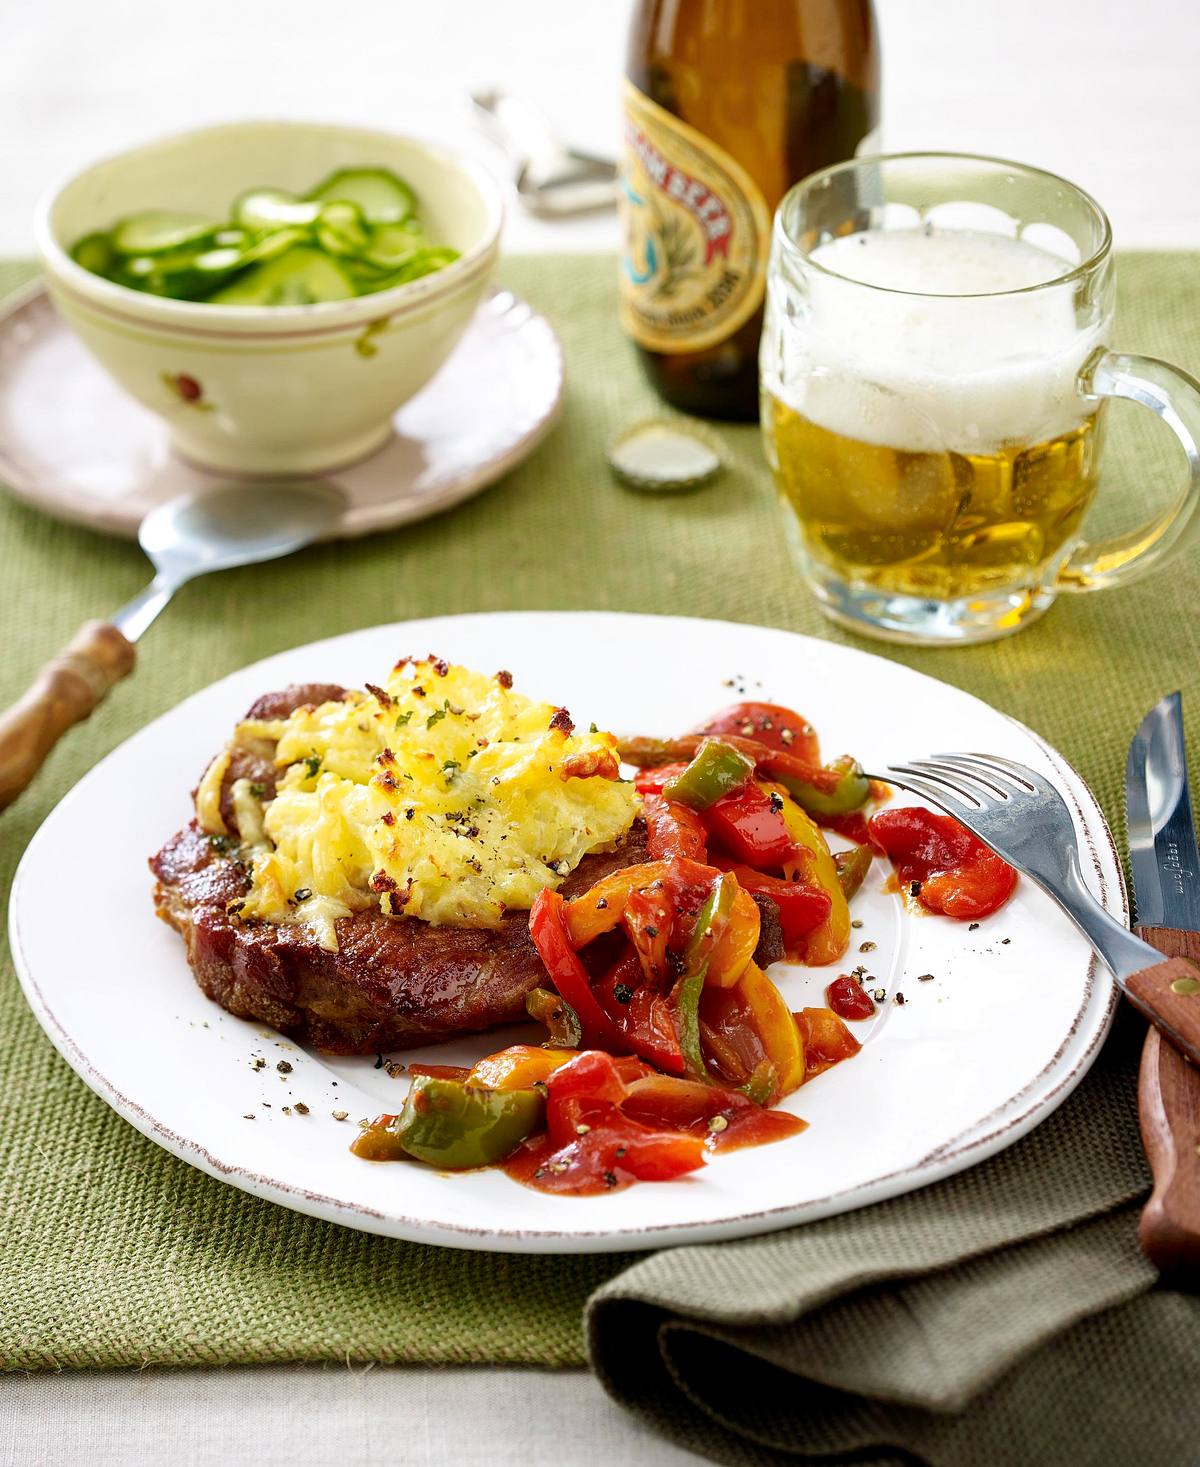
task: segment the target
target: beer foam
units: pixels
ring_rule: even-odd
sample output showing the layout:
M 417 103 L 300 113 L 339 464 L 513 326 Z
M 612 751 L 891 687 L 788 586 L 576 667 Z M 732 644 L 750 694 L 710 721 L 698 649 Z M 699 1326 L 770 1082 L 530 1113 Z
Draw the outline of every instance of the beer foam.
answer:
M 1109 326 L 1077 313 L 1074 286 L 1054 283 L 1074 264 L 1013 236 L 965 230 L 907 229 L 871 231 L 830 240 L 814 249 L 810 259 L 823 270 L 806 269 L 807 299 L 776 277 L 763 349 L 764 379 L 769 390 L 808 419 L 845 437 L 913 452 L 989 453 L 1010 445 L 1045 441 L 1079 426 L 1090 410 L 1075 390 L 1076 375 Z

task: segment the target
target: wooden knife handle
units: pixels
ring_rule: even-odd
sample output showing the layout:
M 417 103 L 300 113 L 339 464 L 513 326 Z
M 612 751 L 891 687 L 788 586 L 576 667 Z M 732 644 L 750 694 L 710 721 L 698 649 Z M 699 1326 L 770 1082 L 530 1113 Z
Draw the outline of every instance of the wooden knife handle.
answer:
M 1163 928 L 1142 929 L 1145 940 L 1165 952 L 1164 961 L 1150 965 L 1126 978 L 1124 986 L 1127 997 L 1164 1035 L 1174 1046 L 1200 1066 L 1200 959 L 1200 945 L 1195 934 Z M 1188 958 L 1194 950 L 1196 962 Z
M 1154 1178 L 1153 1192 L 1142 1214 L 1138 1236 L 1144 1253 L 1164 1274 L 1200 1276 L 1200 1070 L 1151 1026 L 1145 1043 L 1139 1077 L 1139 1113 L 1143 1142 Z M 1170 929 L 1141 928 L 1138 935 L 1167 955 L 1177 958 L 1189 957 L 1200 963 L 1200 934 Z
M 0 717 L 0 811 L 10 805 L 28 785 L 63 733 L 75 724 L 87 718 L 114 685 L 134 668 L 135 648 L 113 624 L 94 620 L 84 625 L 65 650 L 44 666 L 24 697 Z

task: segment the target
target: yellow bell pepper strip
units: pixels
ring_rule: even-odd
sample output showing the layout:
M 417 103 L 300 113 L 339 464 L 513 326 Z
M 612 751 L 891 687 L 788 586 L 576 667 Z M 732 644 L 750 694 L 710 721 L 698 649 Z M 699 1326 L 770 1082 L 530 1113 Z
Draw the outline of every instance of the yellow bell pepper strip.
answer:
M 760 935 L 761 913 L 751 894 L 739 884 L 736 889 L 727 922 L 713 949 L 709 961 L 705 983 L 727 988 L 736 982 L 757 949 Z
M 531 909 L 529 923 L 530 935 L 554 986 L 579 1017 L 585 1047 L 606 1049 L 617 1054 L 625 1052 L 628 1046 L 593 994 L 589 976 L 574 948 L 567 923 L 567 905 L 561 895 L 550 888 L 545 888 L 538 894 Z
M 646 888 L 665 877 L 668 865 L 663 860 L 624 868 L 601 880 L 584 893 L 565 905 L 565 923 L 571 946 L 578 950 L 620 923 L 629 896 L 634 890 Z
M 530 1018 L 546 1026 L 551 1044 L 567 1049 L 578 1049 L 582 1042 L 582 1030 L 578 1016 L 568 1003 L 558 994 L 543 988 L 535 988 L 526 997 L 526 1011 Z
M 861 886 L 872 863 L 872 852 L 868 846 L 858 846 L 852 849 L 835 853 L 833 859 L 842 891 L 847 901 L 853 898 Z
M 730 867 L 744 893 L 768 896 L 776 907 L 782 929 L 785 951 L 790 955 L 802 954 L 808 934 L 825 920 L 831 910 L 831 899 L 821 887 L 796 881 L 786 881 L 742 864 L 734 864 Z
M 749 1010 L 754 1027 L 762 1044 L 766 1059 L 774 1069 L 775 1088 L 769 1092 L 768 1099 L 759 1103 L 768 1104 L 798 1088 L 805 1078 L 805 1046 L 795 1019 L 776 986 L 756 964 L 751 962 L 747 966 L 734 990 Z M 750 1085 L 756 1080 L 752 1074 Z
M 781 814 L 799 851 L 794 871 L 785 867 L 784 874 L 791 879 L 800 878 L 823 889 L 831 899 L 829 916 L 810 932 L 805 942 L 804 959 L 808 965 L 819 966 L 836 961 L 844 954 L 849 944 L 850 918 L 848 902 L 841 885 L 835 863 L 821 832 L 808 814 L 799 807 L 781 787 L 767 785 L 767 790 L 774 789 L 782 798 Z
M 704 810 L 723 797 L 743 787 L 755 772 L 755 760 L 720 739 L 704 738 L 700 744 L 695 756 L 683 771 L 665 783 L 662 792 L 666 799 L 683 804 L 697 810 Z
M 554 1071 L 575 1057 L 575 1049 L 524 1045 L 514 1045 L 477 1061 L 464 1081 L 466 1085 L 497 1091 L 531 1089 L 536 1083 L 544 1083 Z
M 448 1170 L 463 1170 L 495 1164 L 510 1155 L 522 1141 L 542 1127 L 545 1113 L 544 1097 L 532 1089 L 496 1091 L 472 1087 L 458 1081 L 422 1075 L 413 1081 L 400 1115 L 381 1117 L 357 1138 L 350 1148 L 356 1155 L 372 1160 L 387 1160 L 406 1155 Z

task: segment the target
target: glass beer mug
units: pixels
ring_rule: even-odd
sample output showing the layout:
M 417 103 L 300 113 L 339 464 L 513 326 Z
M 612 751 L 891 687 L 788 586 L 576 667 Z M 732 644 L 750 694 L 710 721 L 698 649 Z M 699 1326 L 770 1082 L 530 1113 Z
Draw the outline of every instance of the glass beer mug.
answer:
M 1093 590 L 1128 581 L 1159 564 L 1200 529 L 1200 384 L 1158 360 L 1109 351 L 1115 289 L 1110 225 L 1096 201 L 1059 177 L 1007 162 L 947 153 L 863 158 L 813 174 L 784 196 L 775 218 L 760 361 L 763 433 L 793 545 L 813 592 L 826 615 L 862 633 L 917 645 L 979 642 L 1013 632 L 1044 612 L 1059 591 Z M 1185 449 L 1187 464 L 1183 492 L 1154 521 L 1114 540 L 1090 544 L 1079 533 L 1098 481 L 1105 399 L 1125 397 L 1151 408 L 1171 426 Z

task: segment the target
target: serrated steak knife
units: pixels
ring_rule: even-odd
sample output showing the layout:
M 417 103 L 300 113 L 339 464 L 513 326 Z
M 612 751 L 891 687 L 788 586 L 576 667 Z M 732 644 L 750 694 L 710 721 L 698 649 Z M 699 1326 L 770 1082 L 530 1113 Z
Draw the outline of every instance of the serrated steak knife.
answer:
M 1166 955 L 1200 961 L 1200 860 L 1189 792 L 1180 693 L 1165 696 L 1144 719 L 1132 741 L 1126 764 L 1126 808 L 1137 927 L 1140 936 Z M 1144 1145 L 1154 1176 L 1154 1189 L 1141 1218 L 1140 1239 L 1144 1253 L 1164 1272 L 1200 1272 L 1200 1072 L 1151 1027 L 1145 1043 L 1139 1078 L 1139 1112 Z

